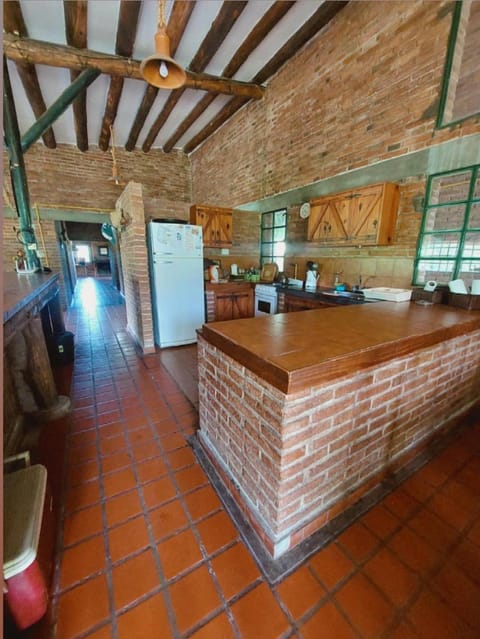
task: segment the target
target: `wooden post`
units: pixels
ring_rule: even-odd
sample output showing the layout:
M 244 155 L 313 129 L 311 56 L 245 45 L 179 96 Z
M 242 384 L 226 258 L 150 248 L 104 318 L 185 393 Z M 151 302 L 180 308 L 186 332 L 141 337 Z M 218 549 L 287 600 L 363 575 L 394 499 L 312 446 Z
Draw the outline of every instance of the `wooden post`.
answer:
M 36 246 L 36 242 L 32 224 L 27 180 L 23 154 L 20 140 L 20 136 L 6 59 L 4 57 L 3 70 L 3 81 L 4 133 L 9 156 L 10 172 L 15 202 L 19 217 L 20 227 L 19 231 L 26 255 L 28 266 L 33 269 L 40 269 L 40 263 L 35 249 L 29 247 Z

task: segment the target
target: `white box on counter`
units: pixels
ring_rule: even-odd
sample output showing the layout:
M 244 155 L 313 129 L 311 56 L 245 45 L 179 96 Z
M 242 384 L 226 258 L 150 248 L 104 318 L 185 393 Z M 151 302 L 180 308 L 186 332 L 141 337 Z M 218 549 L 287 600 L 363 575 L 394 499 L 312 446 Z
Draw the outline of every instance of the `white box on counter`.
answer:
M 375 288 L 366 288 L 362 290 L 364 297 L 368 299 L 376 299 L 388 301 L 402 302 L 403 301 L 410 301 L 412 292 L 410 289 L 404 289 L 385 287 L 377 287 Z

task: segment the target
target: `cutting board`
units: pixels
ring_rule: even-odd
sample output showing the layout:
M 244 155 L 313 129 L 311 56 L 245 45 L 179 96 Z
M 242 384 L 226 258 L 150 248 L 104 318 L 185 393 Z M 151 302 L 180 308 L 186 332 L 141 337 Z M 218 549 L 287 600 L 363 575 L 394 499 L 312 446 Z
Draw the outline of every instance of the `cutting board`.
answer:
M 260 281 L 265 282 L 273 282 L 278 272 L 278 268 L 276 263 L 269 263 L 263 265 L 260 276 Z

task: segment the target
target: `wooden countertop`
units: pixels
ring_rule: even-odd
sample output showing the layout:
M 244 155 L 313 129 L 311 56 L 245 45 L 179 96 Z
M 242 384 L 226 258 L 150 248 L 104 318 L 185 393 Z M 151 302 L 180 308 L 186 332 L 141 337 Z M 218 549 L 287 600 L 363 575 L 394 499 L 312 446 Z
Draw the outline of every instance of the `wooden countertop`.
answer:
M 444 305 L 421 306 L 413 302 L 380 302 L 373 304 L 344 306 L 207 324 L 200 330 L 204 338 L 263 379 L 285 393 L 297 392 L 315 383 L 330 381 L 391 359 L 404 356 L 411 352 L 472 331 L 480 329 L 480 311 L 467 311 Z
M 45 273 L 41 272 L 37 273 L 20 275 L 15 272 L 3 272 L 3 320 L 4 324 L 21 310 L 33 302 L 43 294 L 46 290 L 57 282 L 59 276 L 58 273 Z
M 251 282 L 244 280 L 233 280 L 229 281 L 214 283 L 205 281 L 205 291 L 218 291 L 222 293 L 233 292 L 241 288 L 254 288 L 256 283 Z

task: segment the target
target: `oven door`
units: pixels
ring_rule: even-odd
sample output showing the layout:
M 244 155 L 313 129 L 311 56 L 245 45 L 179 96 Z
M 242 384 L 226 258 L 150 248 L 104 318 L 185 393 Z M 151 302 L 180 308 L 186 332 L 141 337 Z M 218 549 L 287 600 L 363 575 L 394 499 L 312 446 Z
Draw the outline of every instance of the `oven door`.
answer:
M 257 294 L 255 296 L 255 316 L 258 316 L 274 314 L 277 312 L 277 295 Z

